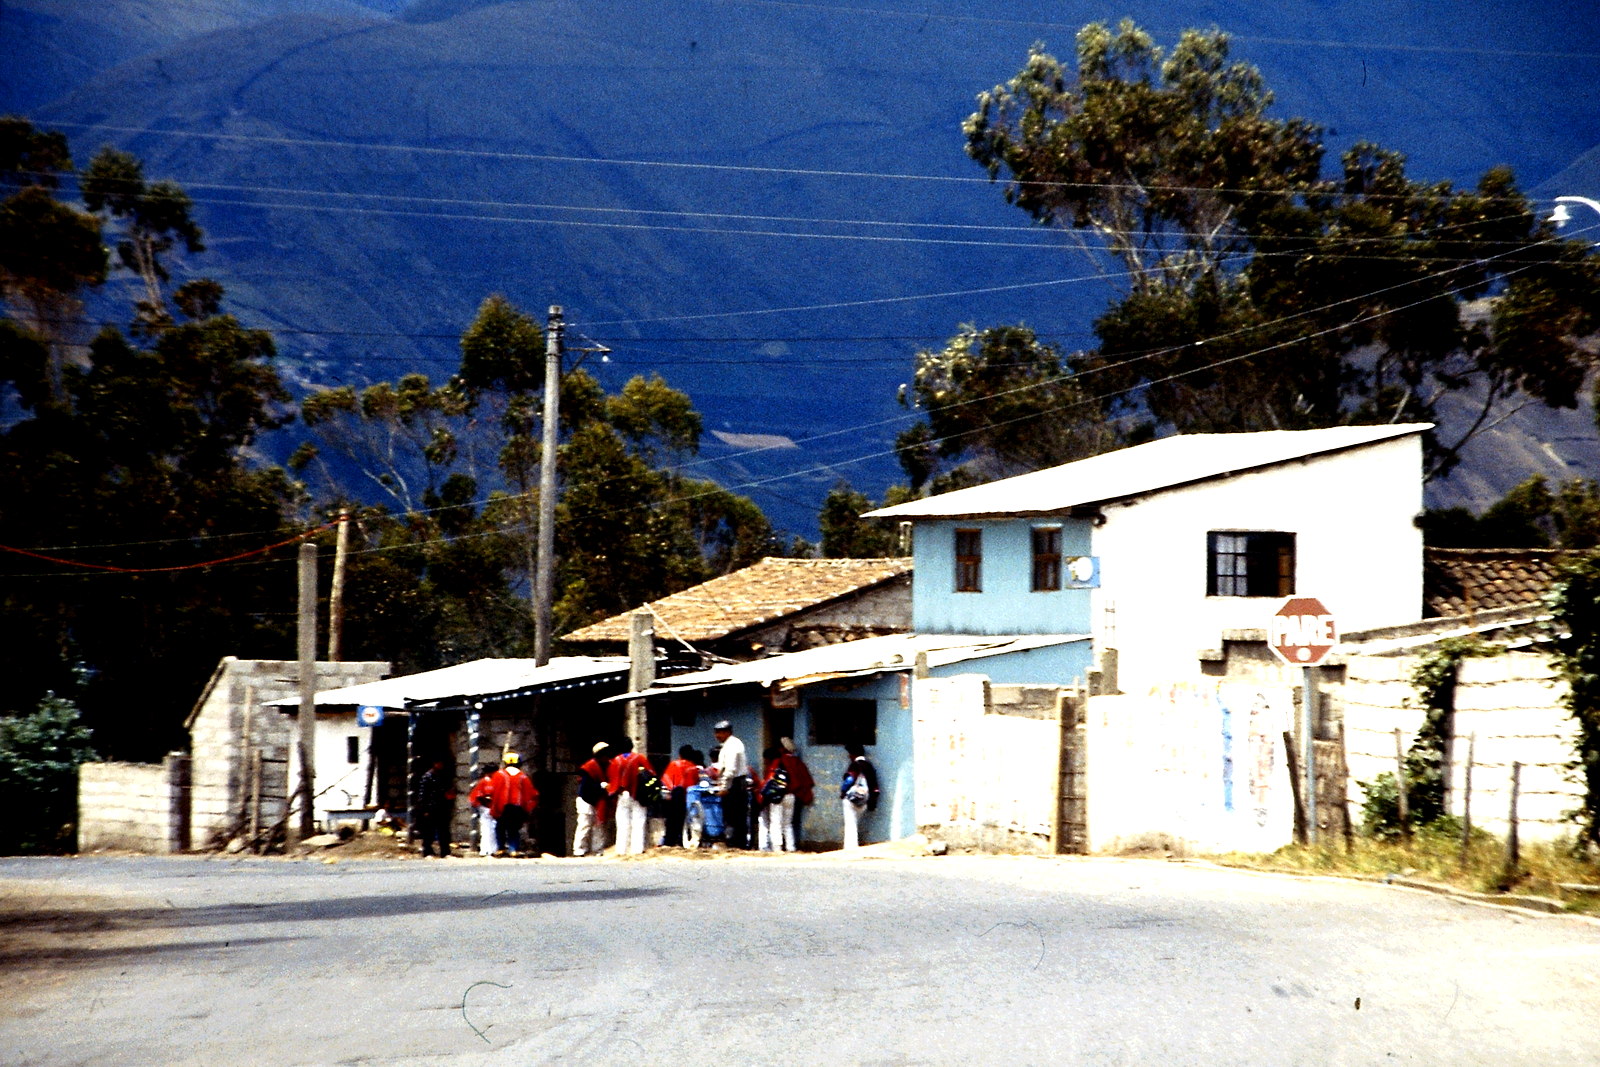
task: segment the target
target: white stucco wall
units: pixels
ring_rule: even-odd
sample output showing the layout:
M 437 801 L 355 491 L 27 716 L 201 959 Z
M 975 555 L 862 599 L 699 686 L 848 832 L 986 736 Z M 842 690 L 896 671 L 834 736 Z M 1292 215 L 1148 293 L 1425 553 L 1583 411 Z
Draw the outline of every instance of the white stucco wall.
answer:
M 1206 597 L 1208 531 L 1284 531 L 1296 534 L 1296 595 L 1319 596 L 1347 631 L 1417 620 L 1422 606 L 1422 538 L 1414 520 L 1423 508 L 1420 436 L 1413 436 L 1163 492 L 1103 508 L 1106 522 L 1093 533 L 1093 551 L 1100 559 L 1101 588 L 1093 595 L 1093 624 L 1097 647 L 1118 648 L 1121 690 L 1138 694 L 1166 679 L 1195 676 L 1198 650 L 1219 647 L 1224 629 L 1263 629 L 1280 601 L 1276 598 Z
M 326 825 L 328 809 L 361 806 L 365 787 L 371 730 L 357 726 L 353 708 L 336 711 L 319 710 L 314 753 L 314 819 Z M 289 750 L 289 786 L 291 797 L 298 797 L 300 771 L 297 715 L 288 716 L 290 727 Z M 356 737 L 358 748 L 358 763 L 349 763 L 347 738 Z
M 1145 848 L 1208 852 L 1231 851 L 1270 852 L 1293 839 L 1294 806 L 1282 736 L 1292 714 L 1293 692 L 1281 687 L 1201 682 L 1171 685 L 1146 694 L 1090 697 L 1085 727 L 1089 851 L 1108 852 Z

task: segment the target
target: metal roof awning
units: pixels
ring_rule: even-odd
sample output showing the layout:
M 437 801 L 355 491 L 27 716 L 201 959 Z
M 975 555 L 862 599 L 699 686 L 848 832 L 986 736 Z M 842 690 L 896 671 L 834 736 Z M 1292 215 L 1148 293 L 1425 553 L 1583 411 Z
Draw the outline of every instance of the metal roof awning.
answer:
M 317 707 L 378 706 L 394 710 L 434 707 L 457 701 L 499 701 L 541 693 L 580 688 L 619 678 L 625 683 L 629 668 L 628 657 L 578 657 L 557 657 L 541 667 L 532 659 L 484 659 L 396 678 L 318 692 L 315 697 Z M 269 706 L 298 708 L 299 698 L 286 697 L 269 702 Z
M 647 699 L 726 686 L 748 685 L 794 689 L 829 680 L 912 670 L 920 656 L 925 656 L 930 668 L 1035 649 L 1090 640 L 1090 635 L 958 635 L 896 634 L 782 654 L 748 662 L 723 665 L 659 680 L 649 689 L 606 698 L 602 703 L 633 699 Z

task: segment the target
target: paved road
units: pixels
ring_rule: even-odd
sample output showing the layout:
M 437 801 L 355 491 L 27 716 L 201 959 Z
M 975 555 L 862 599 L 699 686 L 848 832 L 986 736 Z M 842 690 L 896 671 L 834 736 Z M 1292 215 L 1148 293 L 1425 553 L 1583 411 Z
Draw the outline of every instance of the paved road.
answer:
M 1198 1064 L 1600 1064 L 1600 925 L 1566 917 L 1534 918 L 1391 887 L 1264 876 L 1167 862 L 979 857 L 856 860 L 741 856 L 718 860 L 348 862 L 167 858 L 0 860 L 0 1062 L 7 1064 L 655 1064 Z

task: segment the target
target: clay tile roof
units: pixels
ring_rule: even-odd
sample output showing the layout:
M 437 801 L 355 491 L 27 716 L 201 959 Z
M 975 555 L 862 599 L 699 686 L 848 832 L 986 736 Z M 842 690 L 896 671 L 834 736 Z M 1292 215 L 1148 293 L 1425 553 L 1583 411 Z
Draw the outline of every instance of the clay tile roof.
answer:
M 1427 548 L 1424 561 L 1424 595 L 1426 614 L 1431 617 L 1461 616 L 1492 609 L 1535 605 L 1544 595 L 1553 581 L 1556 562 L 1571 552 L 1557 549 L 1497 549 Z
M 911 573 L 911 558 L 839 559 L 799 559 L 768 557 L 746 568 L 668 596 L 649 604 L 658 616 L 657 633 L 667 637 L 669 631 L 690 642 L 709 641 L 774 621 Z M 628 613 L 617 615 L 564 635 L 562 640 L 579 643 L 627 643 L 630 627 Z

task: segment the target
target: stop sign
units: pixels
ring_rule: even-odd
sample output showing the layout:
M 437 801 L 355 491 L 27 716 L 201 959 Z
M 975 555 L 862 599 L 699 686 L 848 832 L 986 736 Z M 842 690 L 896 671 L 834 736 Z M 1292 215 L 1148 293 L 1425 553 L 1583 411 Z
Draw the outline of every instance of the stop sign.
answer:
M 1339 640 L 1335 618 L 1320 600 L 1313 597 L 1295 597 L 1287 600 L 1269 620 L 1269 645 L 1274 653 L 1286 663 L 1296 666 L 1313 666 L 1320 662 Z

